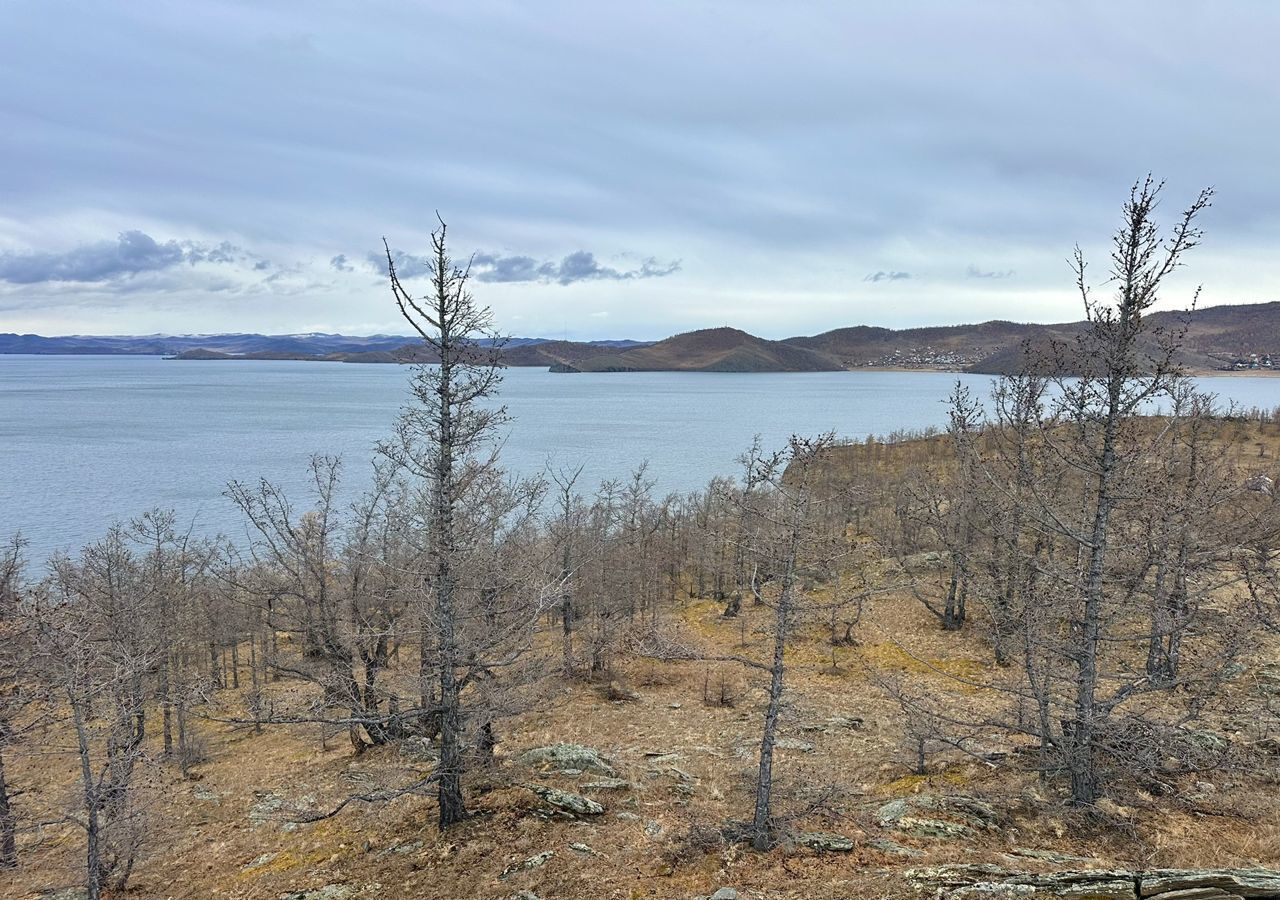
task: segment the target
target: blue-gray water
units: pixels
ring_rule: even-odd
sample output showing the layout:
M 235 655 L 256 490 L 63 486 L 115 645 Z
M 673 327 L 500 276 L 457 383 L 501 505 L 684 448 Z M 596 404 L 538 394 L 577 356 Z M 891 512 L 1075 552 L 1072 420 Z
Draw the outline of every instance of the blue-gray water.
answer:
M 288 488 L 302 502 L 306 462 L 313 453 L 342 454 L 352 483 L 364 482 L 375 442 L 387 436 L 407 392 L 409 369 L 396 366 L 271 361 L 229 362 L 168 361 L 152 357 L 0 356 L 0 540 L 19 530 L 30 540 L 29 557 L 39 562 L 55 549 L 73 550 L 101 535 L 110 524 L 161 505 L 204 532 L 242 536 L 242 520 L 222 494 L 228 480 L 266 477 Z M 713 476 L 735 472 L 735 459 L 759 432 L 768 446 L 780 445 L 791 433 L 814 434 L 829 430 L 852 439 L 945 423 L 945 397 L 958 377 L 985 395 L 989 378 L 925 372 L 762 374 L 642 373 L 557 375 L 534 369 L 508 370 L 502 397 L 513 417 L 503 456 L 508 469 L 536 473 L 548 466 L 585 466 L 580 485 L 590 491 L 603 479 L 624 477 L 646 459 L 659 493 L 699 489 Z M 1280 405 L 1280 378 L 1222 377 L 1201 380 L 1207 388 L 1246 407 Z

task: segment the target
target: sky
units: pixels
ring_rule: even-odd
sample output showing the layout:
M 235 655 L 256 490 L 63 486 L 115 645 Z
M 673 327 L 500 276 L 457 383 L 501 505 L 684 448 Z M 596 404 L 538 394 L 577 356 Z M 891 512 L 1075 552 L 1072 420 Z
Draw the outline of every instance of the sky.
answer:
M 1108 241 L 1131 183 L 1149 172 L 1166 181 L 1163 214 L 1168 221 L 1206 185 L 1218 192 L 1203 221 L 1206 239 L 1168 286 L 1162 304 L 1180 308 L 1202 282 L 1202 305 L 1280 300 L 1280 79 L 1273 68 L 1280 4 L 1268 2 L 833 2 L 521 0 L 517 2 L 84 2 L 0 0 L 0 331 L 96 334 L 247 332 L 403 333 L 385 279 L 383 236 L 412 276 L 440 213 L 455 257 L 472 260 L 474 293 L 506 333 L 524 336 L 649 339 L 727 323 L 774 339 L 863 323 L 893 327 L 1003 319 L 1051 322 L 1082 318 L 1067 259 L 1079 243 L 1103 282 Z

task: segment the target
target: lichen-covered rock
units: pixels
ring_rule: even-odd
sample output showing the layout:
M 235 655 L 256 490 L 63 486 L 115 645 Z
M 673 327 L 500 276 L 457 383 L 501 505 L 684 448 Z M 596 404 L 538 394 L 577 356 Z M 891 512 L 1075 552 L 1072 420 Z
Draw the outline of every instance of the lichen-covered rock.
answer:
M 1280 871 L 1261 869 L 1164 869 L 1141 872 L 1122 870 L 1070 870 L 1044 874 L 1019 873 L 987 865 L 946 865 L 909 870 L 903 874 L 906 880 L 919 888 L 930 889 L 938 896 L 956 900 L 986 896 L 1018 895 L 1072 898 L 1079 900 L 1238 900 L 1245 898 L 1276 900 L 1280 897 Z
M 268 852 L 260 855 L 242 866 L 240 871 L 251 871 L 266 865 L 276 859 L 280 855 L 276 852 Z
M 531 749 L 522 754 L 516 762 L 521 765 L 548 770 L 559 770 L 572 769 L 611 777 L 617 775 L 609 759 L 595 749 L 577 744 L 560 743 Z
M 499 876 L 499 880 L 505 881 L 517 875 L 542 867 L 554 856 L 554 851 L 548 849 L 521 862 L 508 866 Z
M 815 746 L 813 743 L 796 738 L 786 737 L 776 739 L 775 747 L 781 750 L 794 751 L 807 753 L 814 752 Z
M 1125 870 L 1107 871 L 1084 870 L 1063 872 L 1041 875 L 1015 876 L 1016 881 L 1030 884 L 1037 892 L 1048 893 L 1056 897 L 1073 898 L 1080 900 L 1133 900 L 1136 896 L 1136 880 L 1134 874 Z
M 914 837 L 952 840 L 972 837 L 979 830 L 993 830 L 998 820 L 996 810 L 988 803 L 977 798 L 965 795 L 938 796 L 924 794 L 893 800 L 884 804 L 877 810 L 876 817 L 880 825 Z M 930 815 L 918 815 L 922 811 L 927 811 Z
M 272 792 L 256 792 L 254 794 L 256 800 L 249 808 L 248 817 L 252 825 L 257 826 L 267 823 L 280 814 L 285 807 L 285 799 Z
M 1170 892 L 1202 888 L 1216 888 L 1240 897 L 1280 897 L 1280 871 L 1264 869 L 1236 869 L 1202 870 L 1162 869 L 1141 873 L 1140 893 L 1143 898 L 1166 895 Z
M 290 800 L 271 791 L 254 791 L 255 801 L 250 805 L 248 816 L 250 823 L 255 827 L 274 822 L 281 831 L 294 831 L 303 826 L 317 804 L 316 798 L 308 794 Z
M 1081 900 L 1137 900 L 1137 875 L 1125 870 L 1087 870 L 1040 874 L 1017 873 L 990 865 L 966 865 L 962 864 L 913 869 L 903 873 L 906 880 L 922 888 L 930 888 L 939 895 L 959 899 L 995 896 L 1029 896 L 1040 895 Z
M 940 819 L 905 816 L 894 823 L 894 829 L 902 834 L 918 838 L 954 840 L 970 838 L 975 835 L 975 830 L 967 825 Z
M 896 856 L 916 858 L 924 856 L 923 851 L 902 845 L 889 839 L 877 838 L 867 841 L 867 846 L 881 853 Z
M 800 845 L 819 852 L 848 852 L 853 850 L 854 846 L 853 840 L 843 835 L 826 832 L 807 832 L 799 834 L 795 837 L 795 842 Z
M 634 789 L 634 785 L 630 782 L 621 778 L 604 778 L 581 784 L 582 791 L 621 791 Z
M 739 892 L 735 889 L 730 887 L 721 887 L 710 896 L 709 900 L 738 900 L 739 896 Z
M 912 811 L 913 806 L 908 799 L 902 798 L 889 801 L 878 808 L 876 815 L 878 824 L 882 827 L 891 827 Z
M 419 840 L 417 841 L 395 845 L 387 848 L 379 854 L 380 858 L 392 855 L 410 855 L 422 849 L 423 845 L 423 841 Z
M 211 803 L 217 805 L 221 805 L 221 800 L 217 793 L 201 785 L 196 785 L 192 790 L 192 797 L 198 801 Z
M 605 811 L 605 807 L 595 801 L 581 795 L 547 786 L 532 784 L 525 784 L 526 788 L 534 793 L 545 802 L 556 808 L 575 815 L 590 816 L 602 815 Z

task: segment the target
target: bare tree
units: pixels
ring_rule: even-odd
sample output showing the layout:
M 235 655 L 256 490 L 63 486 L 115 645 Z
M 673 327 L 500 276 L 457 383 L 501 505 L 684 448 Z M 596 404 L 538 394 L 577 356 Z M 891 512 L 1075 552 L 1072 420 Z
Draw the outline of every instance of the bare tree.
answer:
M 558 611 L 561 628 L 563 669 L 566 675 L 572 674 L 574 670 L 573 634 L 575 627 L 574 587 L 577 567 L 581 564 L 577 546 L 581 543 L 585 513 L 581 496 L 574 489 L 582 471 L 580 466 L 571 471 L 561 470 L 550 475 L 554 484 L 557 517 L 550 527 L 551 537 L 556 549 L 560 595 Z
M 100 541 L 85 548 L 77 562 L 60 556 L 52 560 L 53 573 L 41 595 L 24 606 L 34 646 L 34 665 L 50 696 L 61 696 L 74 740 L 73 754 L 78 763 L 80 799 L 78 814 L 66 817 L 85 829 L 85 884 L 89 899 L 96 900 L 105 888 L 124 891 L 145 834 L 145 804 L 139 796 L 138 771 L 147 761 L 145 746 L 149 678 L 157 669 L 156 593 L 146 581 L 145 570 L 131 551 L 125 530 L 117 525 Z
M 995 420 L 981 440 L 970 445 L 977 496 L 972 550 L 992 618 L 997 661 L 1008 662 L 1015 646 L 1022 648 L 1023 682 L 1008 687 L 1018 699 L 1017 726 L 1040 738 L 1042 766 L 1066 771 L 1073 804 L 1092 806 L 1116 769 L 1134 771 L 1174 753 L 1179 729 L 1200 714 L 1249 629 L 1237 605 L 1211 610 L 1207 601 L 1245 578 L 1238 561 L 1266 529 L 1264 516 L 1242 514 L 1246 479 L 1223 454 L 1210 450 L 1211 407 L 1191 390 L 1177 363 L 1182 331 L 1150 328 L 1145 319 L 1166 279 L 1201 240 L 1196 218 L 1209 204 L 1211 191 L 1202 191 L 1163 238 L 1154 220 L 1161 187 L 1149 179 L 1134 186 L 1112 244 L 1113 303 L 1092 300 L 1083 254 L 1077 249 L 1074 271 L 1089 320 L 1073 343 L 1054 346 L 1047 380 L 1031 373 L 1002 380 L 994 395 Z M 1141 700 L 1158 690 L 1165 695 L 1163 708 Z M 1191 666 L 1184 638 L 1198 634 Z M 1157 403 L 1168 406 L 1163 416 L 1151 418 Z
M 250 565 L 233 565 L 223 575 L 224 583 L 271 616 L 271 631 L 284 630 L 300 637 L 301 653 L 297 656 L 272 654 L 267 662 L 272 671 L 308 681 L 320 688 L 314 705 L 305 711 L 292 710 L 271 718 L 306 718 L 343 727 L 355 752 L 389 741 L 396 733 L 398 717 L 411 711 L 399 708 L 395 693 L 385 691 L 380 680 L 399 642 L 405 613 L 399 574 L 413 555 L 404 540 L 397 488 L 388 470 L 376 468 L 371 489 L 345 513 L 338 500 L 341 465 L 337 458 L 320 456 L 310 462 L 312 507 L 299 515 L 284 492 L 265 480 L 253 488 L 233 481 L 227 492 L 249 521 L 256 538 L 250 548 Z
M 0 553 L 0 870 L 17 867 L 17 814 L 13 804 L 14 792 L 7 778 L 5 765 L 9 749 L 17 740 L 19 731 L 24 725 L 18 720 L 33 698 L 30 688 L 29 658 L 31 643 L 19 607 L 24 589 L 24 542 L 20 536 L 15 536 Z
M 445 828 L 462 820 L 466 813 L 462 782 L 465 766 L 463 690 L 493 668 L 481 648 L 467 645 L 478 634 L 467 626 L 479 609 L 508 603 L 503 618 L 532 628 L 527 599 L 533 595 L 535 606 L 543 602 L 539 591 L 529 584 L 496 586 L 480 575 L 494 571 L 477 564 L 486 554 L 481 537 L 502 519 L 484 511 L 525 509 L 541 492 L 541 483 L 525 482 L 510 490 L 497 477 L 498 431 L 507 419 L 505 409 L 493 402 L 501 382 L 501 340 L 494 334 L 490 309 L 476 303 L 468 289 L 469 267 L 456 267 L 447 251 L 445 222 L 432 233 L 428 292 L 416 297 L 403 285 L 385 239 L 389 281 L 396 306 L 439 364 L 418 368 L 412 381 L 413 402 L 403 410 L 394 438 L 380 446 L 381 451 L 424 488 L 425 570 L 421 572 L 421 590 L 415 601 L 420 635 L 420 708 L 438 710 L 440 749 L 437 785 L 440 827 Z M 493 625 L 481 643 L 504 662 L 521 642 L 512 630 Z
M 920 542 L 921 534 L 899 548 L 899 563 L 911 578 L 912 592 L 926 609 L 938 619 L 943 631 L 961 630 L 967 618 L 967 602 L 973 580 L 969 552 L 974 524 L 974 501 L 977 488 L 974 447 L 981 425 L 981 410 L 968 389 L 957 381 L 948 403 L 948 433 L 953 449 L 951 465 L 919 467 L 905 479 L 896 507 L 900 524 L 927 534 L 930 542 L 945 554 L 945 561 L 938 561 L 936 552 L 925 553 L 922 565 L 917 555 L 906 552 Z M 933 575 L 939 567 L 945 570 L 945 583 L 939 588 Z
M 635 648 L 651 658 L 737 663 L 767 678 L 752 816 L 745 835 L 755 849 L 766 850 L 774 845 L 778 829 L 774 798 L 774 757 L 790 666 L 786 654 L 799 626 L 808 621 L 836 621 L 839 611 L 860 605 L 876 591 L 856 570 L 859 551 L 842 523 L 827 516 L 828 505 L 842 503 L 840 487 L 833 489 L 821 475 L 821 462 L 833 444 L 830 434 L 812 440 L 793 436 L 783 450 L 764 454 L 756 443 L 744 459 L 754 490 L 734 492 L 738 502 L 750 507 L 743 516 L 753 523 L 748 532 L 747 563 L 753 573 L 751 586 L 757 602 L 769 614 L 768 644 L 761 659 L 749 654 L 726 654 L 691 646 L 681 637 L 653 628 L 636 637 Z

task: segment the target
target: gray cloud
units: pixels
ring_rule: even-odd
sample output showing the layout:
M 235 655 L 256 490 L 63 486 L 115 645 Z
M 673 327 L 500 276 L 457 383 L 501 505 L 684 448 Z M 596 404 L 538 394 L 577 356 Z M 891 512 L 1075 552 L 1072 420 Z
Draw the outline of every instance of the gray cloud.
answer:
M 424 276 L 430 272 L 430 261 L 428 257 L 415 255 L 399 250 L 392 250 L 391 255 L 398 277 L 405 279 Z M 383 275 L 387 274 L 387 259 L 386 254 L 382 252 L 370 251 L 366 256 L 366 261 L 369 267 L 376 273 Z
M 867 274 L 862 281 L 876 283 L 887 281 L 897 281 L 910 279 L 912 277 L 910 273 L 903 271 L 886 271 L 882 270 Z
M 332 257 L 330 261 L 330 266 L 337 271 L 342 272 L 349 272 L 354 271 L 354 267 L 349 261 L 345 254 L 339 254 Z
M 116 218 L 157 238 L 155 266 L 165 264 L 167 239 L 211 235 L 273 249 L 271 271 L 253 273 L 255 263 L 178 265 L 103 282 L 52 281 L 39 288 L 53 259 L 4 257 L 0 293 L 21 291 L 33 313 L 20 321 L 27 330 L 384 330 L 396 327 L 393 308 L 370 303 L 365 249 L 378 234 L 423 234 L 437 208 L 450 214 L 463 248 L 495 250 L 487 280 L 543 289 L 494 294 L 499 319 L 573 323 L 584 317 L 577 291 L 548 289 L 563 279 L 600 288 L 624 286 L 632 302 L 581 335 L 654 337 L 726 320 L 775 337 L 862 322 L 898 326 L 1010 317 L 1069 322 L 1080 314 L 1061 260 L 1077 242 L 1103 267 L 1124 192 L 1149 167 L 1170 183 L 1165 220 L 1205 182 L 1221 190 L 1188 274 L 1206 283 L 1210 303 L 1280 297 L 1273 250 L 1280 237 L 1280 181 L 1272 177 L 1279 120 L 1256 113 L 1276 100 L 1270 43 L 1280 24 L 1280 4 L 1215 4 L 1211 14 L 1169 16 L 1157 0 L 1135 0 L 1127 17 L 1103 4 L 974 4 L 921 0 L 908 16 L 897 4 L 791 4 L 782 12 L 762 4 L 596 4 L 575 0 L 540 4 L 536 29 L 521 4 L 399 4 L 395 29 L 378 16 L 352 17 L 335 4 L 276 3 L 207 5 L 196 28 L 188 5 L 78 4 L 75 17 L 48 3 L 4 4 L 0 57 L 24 82 L 0 102 L 0 248 L 65 251 L 64 234 L 116 238 L 91 229 Z M 291 302 L 159 306 L 156 289 L 205 297 L 204 283 L 222 279 L 267 293 L 262 279 L 292 260 L 314 260 L 290 284 L 327 283 Z M 862 303 L 848 300 L 848 259 L 912 265 L 911 279 L 867 280 Z M 667 261 L 684 256 L 680 293 L 652 274 L 664 267 L 613 254 L 629 246 Z M 435 36 L 431 79 L 406 66 L 426 30 Z M 965 275 L 976 260 L 977 271 L 1018 270 L 1005 281 Z M 564 249 L 595 249 L 594 262 L 563 261 Z M 331 265 L 332 248 L 347 247 L 347 273 Z M 449 128 L 420 111 L 448 107 Z M 786 294 L 787 303 L 752 303 L 745 297 Z M 57 32 L 61 52 L 51 55 L 40 36 Z M 76 292 L 88 297 L 74 314 L 62 311 Z M 1121 152 L 1097 134 L 1127 134 Z M 207 60 L 226 61 L 211 80 Z M 885 291 L 905 302 L 874 303 Z
M 593 253 L 586 251 L 577 251 L 566 256 L 559 262 L 539 262 L 527 256 L 503 256 L 487 253 L 477 253 L 471 262 L 477 279 L 486 282 L 555 282 L 565 285 L 580 281 L 599 280 L 622 281 L 664 277 L 680 270 L 680 262 L 660 263 L 653 257 L 645 259 L 639 268 L 622 270 L 600 264 Z
M 1004 279 L 1012 277 L 1015 274 L 1014 270 L 983 270 L 973 265 L 969 265 L 966 271 L 966 277 L 977 279 Z
M 663 263 L 652 257 L 645 259 L 638 268 L 622 270 L 602 265 L 591 251 L 575 251 L 559 261 L 540 261 L 532 257 L 520 255 L 506 256 L 490 252 L 478 252 L 471 257 L 471 273 L 476 280 L 489 283 L 554 283 L 568 285 L 576 282 L 598 280 L 625 281 L 664 277 L 680 270 L 680 260 Z M 398 275 L 404 278 L 418 277 L 429 273 L 428 258 L 394 250 L 392 256 Z M 385 255 L 372 252 L 366 258 L 375 271 L 384 272 L 386 268 Z
M 0 280 L 12 284 L 28 285 L 49 282 L 105 282 L 173 268 L 182 264 L 194 265 L 198 263 L 225 264 L 252 260 L 254 269 L 261 271 L 271 266 L 266 260 L 251 257 L 226 241 L 214 245 L 172 240 L 161 243 L 142 231 L 130 230 L 121 233 L 116 241 L 103 241 L 81 245 L 63 252 L 30 251 L 26 252 L 7 251 L 0 254 Z

